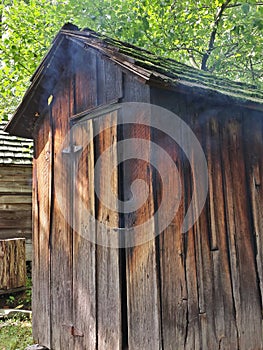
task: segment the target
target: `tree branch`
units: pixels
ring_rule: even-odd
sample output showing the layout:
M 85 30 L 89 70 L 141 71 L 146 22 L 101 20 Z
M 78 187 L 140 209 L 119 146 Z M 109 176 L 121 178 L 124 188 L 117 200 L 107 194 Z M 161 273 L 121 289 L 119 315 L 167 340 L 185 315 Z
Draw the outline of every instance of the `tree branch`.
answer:
M 255 80 L 255 74 L 253 64 L 252 59 L 250 56 L 249 59 L 250 70 L 251 74 L 253 83 Z
M 151 44 L 152 45 L 159 49 L 171 52 L 174 51 L 186 51 L 190 54 L 193 55 L 193 52 L 201 56 L 201 58 L 204 54 L 204 53 L 192 47 L 187 47 L 185 44 L 168 47 L 160 45 L 154 42 L 153 41 L 150 35 L 146 32 L 145 31 L 145 35 Z M 166 36 L 166 37 L 168 36 L 164 33 Z
M 198 65 L 194 56 L 193 53 L 188 51 L 189 55 L 189 60 L 191 64 L 194 68 L 199 69 L 199 65 Z
M 235 3 L 237 4 L 233 4 L 226 6 L 226 9 L 228 9 L 242 6 L 244 4 L 240 3 Z M 258 3 L 250 4 L 248 5 L 252 6 L 263 6 L 263 2 L 256 2 Z M 212 8 L 209 6 L 203 6 L 198 9 L 199 10 L 208 9 Z
M 211 33 L 209 43 L 208 48 L 206 52 L 203 56 L 201 67 L 202 70 L 206 71 L 208 70 L 207 63 L 208 60 L 210 55 L 214 48 L 214 45 L 217 32 L 218 28 L 220 22 L 224 11 L 227 7 L 231 1 L 232 0 L 226 0 L 218 10 L 216 15 L 214 24 L 213 25 L 213 29 Z

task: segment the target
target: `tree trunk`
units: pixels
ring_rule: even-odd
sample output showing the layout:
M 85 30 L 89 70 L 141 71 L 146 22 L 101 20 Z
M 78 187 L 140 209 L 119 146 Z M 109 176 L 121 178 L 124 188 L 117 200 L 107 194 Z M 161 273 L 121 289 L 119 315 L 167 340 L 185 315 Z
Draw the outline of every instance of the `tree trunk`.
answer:
M 25 247 L 25 239 L 18 238 L 20 239 L 12 239 L 0 240 L 0 290 L 11 290 L 22 287 L 26 285 L 26 270 Z

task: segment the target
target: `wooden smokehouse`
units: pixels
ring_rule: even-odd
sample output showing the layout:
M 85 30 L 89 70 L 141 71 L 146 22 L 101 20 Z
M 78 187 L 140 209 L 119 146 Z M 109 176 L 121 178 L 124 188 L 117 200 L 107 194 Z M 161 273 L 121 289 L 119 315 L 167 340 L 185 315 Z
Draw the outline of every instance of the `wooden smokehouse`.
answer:
M 262 140 L 263 120 L 263 94 L 252 86 L 221 79 L 166 58 L 161 58 L 134 46 L 102 36 L 88 29 L 81 31 L 73 25 L 65 25 L 57 35 L 50 50 L 33 76 L 31 85 L 6 130 L 11 134 L 34 139 L 33 189 L 33 332 L 35 340 L 48 348 L 57 350 L 96 349 L 102 350 L 125 349 L 135 350 L 228 349 L 263 349 L 262 318 L 263 268 L 263 144 Z M 139 122 L 141 114 L 133 114 L 130 124 L 117 123 L 122 116 L 118 106 L 129 102 L 144 103 L 150 108 L 159 106 L 179 117 L 192 131 L 201 145 L 207 164 L 207 194 L 203 209 L 195 205 L 193 211 L 202 209 L 195 223 L 183 233 L 182 223 L 196 191 L 202 192 L 195 182 L 199 162 L 194 158 L 195 150 L 193 146 L 187 156 L 180 147 L 180 142 L 161 130 Z M 131 185 L 138 179 L 146 184 L 148 195 L 141 207 L 128 213 L 108 207 L 96 192 L 95 185 L 105 187 L 105 174 L 111 174 L 109 184 L 113 193 L 124 203 L 131 198 Z M 181 182 L 180 201 L 169 224 L 158 234 L 158 211 L 164 195 L 164 187 L 168 186 L 166 205 L 173 209 L 177 183 L 170 179 L 170 168 L 166 167 L 162 157 L 155 156 L 153 143 L 166 152 L 175 163 Z M 103 231 L 101 223 L 106 223 L 106 227 L 134 228 L 150 218 L 154 217 L 146 232 L 148 239 L 143 243 L 134 236 L 134 244 L 125 248 L 97 243 L 96 236 L 107 240 L 107 230 Z M 155 164 L 134 157 L 118 164 L 122 152 L 116 145 L 127 139 L 134 143 L 130 150 L 141 154 L 139 138 L 150 144 L 143 151 L 146 157 L 155 158 Z M 95 165 L 110 146 L 112 163 L 101 164 L 100 172 L 95 175 Z M 167 181 L 162 181 L 161 173 L 168 173 Z

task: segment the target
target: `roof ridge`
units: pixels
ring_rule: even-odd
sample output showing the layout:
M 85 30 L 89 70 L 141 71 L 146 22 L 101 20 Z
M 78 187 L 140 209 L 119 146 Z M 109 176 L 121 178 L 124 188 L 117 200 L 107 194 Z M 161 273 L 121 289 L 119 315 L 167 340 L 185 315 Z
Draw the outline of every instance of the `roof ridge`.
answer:
M 170 83 L 175 86 L 179 83 L 186 86 L 194 85 L 205 90 L 209 89 L 231 97 L 235 99 L 247 100 L 257 103 L 263 103 L 263 93 L 254 85 L 237 81 L 235 81 L 203 71 L 171 58 L 159 56 L 143 48 L 100 34 L 89 28 L 80 29 L 73 25 L 74 30 L 69 29 L 71 24 L 67 24 L 66 26 L 63 26 L 60 32 L 68 37 L 75 37 L 76 40 L 80 40 L 90 46 L 92 46 L 89 40 L 95 40 L 101 48 L 108 49 L 109 56 L 113 54 L 109 50 L 116 51 L 120 55 L 132 58 L 134 66 L 140 67 L 157 74 L 161 80 L 167 77 Z M 136 73 L 136 68 L 133 72 Z

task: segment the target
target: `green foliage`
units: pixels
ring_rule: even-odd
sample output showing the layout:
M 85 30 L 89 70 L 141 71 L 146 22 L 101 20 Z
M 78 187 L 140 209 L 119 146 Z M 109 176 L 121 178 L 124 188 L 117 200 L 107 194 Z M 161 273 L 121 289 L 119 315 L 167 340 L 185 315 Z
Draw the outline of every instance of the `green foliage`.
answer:
M 32 282 L 31 278 L 27 277 L 26 286 L 27 288 L 25 292 L 25 296 L 23 300 L 20 302 L 23 302 L 23 306 L 24 308 L 24 304 L 29 305 L 31 306 L 32 302 Z
M 28 346 L 33 344 L 32 331 L 31 326 L 31 321 L 27 320 L 20 320 L 15 318 L 8 320 L 4 321 L 4 320 L 0 321 L 0 348 L 4 350 L 24 350 Z
M 31 310 L 32 296 L 32 282 L 31 278 L 27 277 L 26 284 L 26 290 L 22 292 L 18 293 L 14 295 L 12 294 L 8 295 L 8 297 L 6 300 L 6 305 L 10 307 L 11 308 L 21 309 L 22 308 L 26 310 Z
M 60 29 L 61 25 L 66 19 L 66 10 L 56 13 L 57 7 L 53 2 L 39 1 L 9 1 L 7 0 L 2 3 L 2 17 L 1 28 L 0 51 L 1 58 L 0 67 L 0 74 L 1 82 L 0 91 L 1 107 L 5 111 L 1 114 L 6 118 L 12 112 L 20 99 L 29 83 L 29 78 L 44 55 L 56 32 Z
M 211 72 L 219 76 L 263 86 L 262 57 L 263 4 L 255 0 L 240 1 L 228 0 L 216 0 L 212 2 L 207 0 L 184 0 L 180 1 L 168 0 L 106 0 L 102 1 L 80 0 L 50 1 L 38 0 L 4 0 L 0 6 L 0 53 L 1 57 L 0 66 L 0 117 L 7 117 L 14 109 L 29 83 L 29 79 L 50 45 L 53 38 L 64 23 L 70 21 L 82 28 L 89 27 L 100 32 L 145 48 L 164 56 L 173 58 L 180 61 Z
M 10 295 L 7 300 L 7 305 L 12 306 L 14 305 L 15 301 L 15 297 L 12 295 Z
M 141 45 L 160 55 L 167 56 L 201 69 L 202 68 L 223 77 L 261 85 L 263 81 L 262 62 L 262 50 L 263 38 L 262 34 L 263 22 L 263 4 L 257 5 L 257 1 L 238 2 L 230 1 L 220 15 L 220 11 L 227 1 L 188 1 L 132 0 L 127 8 L 127 1 L 122 2 L 118 7 L 120 15 L 114 17 L 113 23 L 118 22 L 118 27 L 113 30 L 105 25 L 107 31 L 132 43 Z M 215 31 L 215 38 L 212 47 L 209 46 L 213 31 Z M 208 57 L 205 67 L 201 66 L 206 53 Z M 129 6 L 133 11 L 128 11 Z

